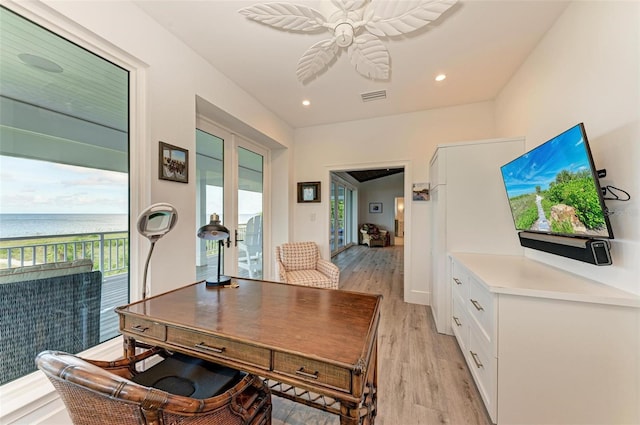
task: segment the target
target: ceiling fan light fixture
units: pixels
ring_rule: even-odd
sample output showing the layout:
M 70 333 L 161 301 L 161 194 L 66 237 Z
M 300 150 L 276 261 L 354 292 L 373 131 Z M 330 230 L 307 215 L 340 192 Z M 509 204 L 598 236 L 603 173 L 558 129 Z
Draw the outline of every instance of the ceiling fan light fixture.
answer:
M 337 25 L 334 30 L 334 34 L 337 45 L 342 48 L 349 47 L 353 42 L 354 34 L 354 30 L 352 25 L 346 22 L 342 22 Z
M 340 49 L 346 49 L 350 61 L 358 73 L 372 80 L 388 80 L 390 73 L 390 56 L 380 38 L 406 34 L 419 29 L 437 19 L 448 9 L 455 4 L 458 0 L 425 0 L 382 2 L 372 2 L 368 0 L 331 0 L 339 10 L 326 18 L 318 11 L 307 6 L 281 2 L 257 4 L 237 11 L 247 18 L 280 30 L 305 33 L 329 31 L 332 37 L 316 43 L 304 52 L 298 63 L 296 74 L 300 82 L 307 83 L 325 71 L 335 62 Z

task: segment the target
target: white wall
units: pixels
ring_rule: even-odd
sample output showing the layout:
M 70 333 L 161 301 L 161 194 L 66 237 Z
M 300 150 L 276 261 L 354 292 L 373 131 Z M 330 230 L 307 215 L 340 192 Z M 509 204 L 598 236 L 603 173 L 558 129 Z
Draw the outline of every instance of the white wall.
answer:
M 295 130 L 294 168 L 293 173 L 295 181 L 322 181 L 322 200 L 328 199 L 329 171 L 390 167 L 405 167 L 405 199 L 411 199 L 411 182 L 429 182 L 429 162 L 437 144 L 466 140 L 487 139 L 495 136 L 493 101 L 473 104 L 335 124 L 302 128 Z M 429 259 L 430 251 L 429 234 L 430 204 L 426 202 L 406 202 L 405 207 L 405 301 L 429 304 Z M 324 201 L 318 204 L 295 204 L 293 213 L 294 229 L 292 240 L 318 240 L 324 258 L 328 258 L 329 252 L 328 232 L 329 212 L 328 203 Z
M 381 228 L 388 231 L 390 235 L 390 240 L 392 244 L 395 236 L 395 197 L 404 197 L 404 173 L 401 173 L 365 182 L 359 185 L 358 195 L 359 201 L 358 221 L 359 225 L 366 223 L 376 224 Z M 382 213 L 369 213 L 369 205 L 372 202 L 378 202 L 382 203 Z
M 630 292 L 640 294 L 640 212 L 638 205 L 640 188 L 640 2 L 595 1 L 572 3 L 535 49 L 496 100 L 496 125 L 499 136 L 527 135 L 527 150 L 540 144 L 579 122 L 584 122 L 597 168 L 606 168 L 609 175 L 600 182 L 625 189 L 632 195 L 631 202 L 607 201 L 607 205 L 614 213 L 610 218 L 616 240 L 612 241 L 613 266 L 600 267 L 528 249 L 525 255 Z

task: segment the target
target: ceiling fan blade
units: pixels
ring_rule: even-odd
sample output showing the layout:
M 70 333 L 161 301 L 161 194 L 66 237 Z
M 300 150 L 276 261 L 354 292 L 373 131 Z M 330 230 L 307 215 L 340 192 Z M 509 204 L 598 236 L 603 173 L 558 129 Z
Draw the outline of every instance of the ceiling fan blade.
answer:
M 335 6 L 344 11 L 353 11 L 361 8 L 370 0 L 332 0 L 332 2 Z
M 329 39 L 318 42 L 308 49 L 299 60 L 296 72 L 299 81 L 304 83 L 310 80 L 328 68 L 331 63 L 335 60 L 338 47 L 335 42 L 335 39 Z
M 368 78 L 379 80 L 389 80 L 389 54 L 382 41 L 375 36 L 370 34 L 362 34 L 354 39 L 353 43 L 349 46 L 347 51 L 350 60 L 358 73 Z
M 417 0 L 413 1 L 374 1 L 367 8 L 364 15 L 365 27 L 369 32 L 378 36 L 394 36 L 409 33 L 423 27 L 438 18 L 443 13 L 457 2 L 457 0 Z
M 238 10 L 238 12 L 250 19 L 276 28 L 290 31 L 309 32 L 325 28 L 326 20 L 322 14 L 315 9 L 305 6 L 286 3 L 268 3 L 264 4 L 258 4 Z

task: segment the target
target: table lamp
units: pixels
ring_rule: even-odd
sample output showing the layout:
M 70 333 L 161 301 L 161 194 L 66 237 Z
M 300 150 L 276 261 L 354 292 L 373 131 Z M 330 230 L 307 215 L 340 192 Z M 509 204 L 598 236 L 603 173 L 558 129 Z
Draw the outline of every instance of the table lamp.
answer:
M 137 226 L 138 232 L 149 239 L 151 244 L 146 261 L 144 270 L 142 299 L 145 300 L 147 292 L 147 274 L 150 261 L 156 241 L 162 237 L 175 227 L 178 217 L 177 210 L 171 204 L 165 203 L 157 203 L 146 208 L 138 217 Z
M 197 236 L 202 239 L 209 240 L 219 240 L 217 271 L 217 281 L 207 281 L 206 286 L 218 286 L 226 284 L 230 282 L 231 278 L 227 276 L 221 276 L 220 272 L 221 268 L 221 254 L 224 244 L 224 239 L 229 239 L 230 235 L 229 230 L 220 223 L 219 216 L 215 213 L 210 216 L 210 223 L 201 227 L 197 232 Z

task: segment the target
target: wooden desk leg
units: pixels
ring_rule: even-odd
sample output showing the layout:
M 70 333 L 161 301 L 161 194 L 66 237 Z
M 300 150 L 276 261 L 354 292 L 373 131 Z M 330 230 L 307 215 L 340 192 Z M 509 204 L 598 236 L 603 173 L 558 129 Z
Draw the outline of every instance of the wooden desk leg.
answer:
M 368 373 L 366 379 L 365 388 L 362 400 L 358 405 L 348 402 L 341 401 L 340 407 L 341 411 L 340 420 L 340 425 L 374 425 L 377 412 L 377 380 L 378 376 L 377 369 L 377 348 L 376 346 L 370 360 Z
M 124 357 L 127 358 L 133 358 L 136 354 L 136 345 L 135 338 L 124 336 L 123 341 L 123 345 Z

